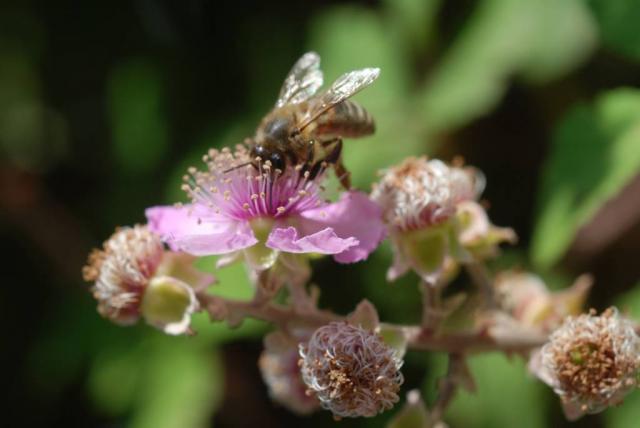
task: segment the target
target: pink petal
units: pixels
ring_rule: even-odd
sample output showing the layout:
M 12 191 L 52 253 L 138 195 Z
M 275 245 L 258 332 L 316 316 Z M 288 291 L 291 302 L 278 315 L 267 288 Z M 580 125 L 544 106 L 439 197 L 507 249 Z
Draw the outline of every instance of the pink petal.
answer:
M 183 251 L 196 256 L 219 254 L 224 254 L 252 246 L 258 242 L 253 233 L 248 223 L 235 221 L 220 216 L 212 215 L 210 211 L 198 205 L 178 207 L 170 206 L 158 206 L 149 208 L 145 211 L 149 227 L 153 232 L 158 233 L 173 251 Z
M 301 231 L 306 234 L 314 230 L 318 230 L 329 227 L 334 231 L 336 236 L 344 239 L 353 238 L 358 241 L 357 245 L 351 246 L 334 256 L 335 260 L 341 263 L 353 263 L 366 259 L 371 252 L 376 249 L 386 234 L 386 229 L 382 221 L 382 209 L 364 193 L 355 191 L 350 191 L 342 194 L 340 201 L 303 212 L 301 216 Z
M 344 239 L 339 237 L 335 234 L 334 230 L 328 227 L 319 231 L 305 236 L 299 237 L 296 228 L 292 227 L 286 228 L 274 228 L 267 239 L 266 246 L 270 248 L 292 253 L 309 253 L 332 254 L 339 254 L 352 247 L 358 245 L 358 240 L 352 237 Z

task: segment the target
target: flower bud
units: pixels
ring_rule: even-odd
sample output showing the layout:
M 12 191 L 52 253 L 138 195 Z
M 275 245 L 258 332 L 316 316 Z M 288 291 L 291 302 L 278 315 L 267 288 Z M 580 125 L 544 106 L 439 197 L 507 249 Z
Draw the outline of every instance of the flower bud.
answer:
M 268 387 L 270 397 L 275 401 L 283 405 L 295 413 L 302 415 L 311 413 L 319 407 L 319 402 L 313 394 L 306 394 L 307 388 L 302 379 L 300 368 L 297 343 L 280 332 L 274 332 L 264 337 L 265 349 L 259 358 L 259 367 L 263 378 Z
M 400 371 L 402 360 L 397 356 L 397 352 L 385 344 L 379 336 L 362 328 L 353 326 L 345 322 L 333 322 L 316 330 L 307 345 L 300 345 L 301 369 L 303 379 L 311 392 L 315 393 L 324 408 L 330 410 L 336 418 L 345 417 L 370 417 L 389 409 L 399 400 L 398 392 L 404 379 Z
M 489 220 L 486 210 L 478 203 L 474 201 L 464 201 L 457 205 L 457 211 L 456 215 L 458 220 L 459 234 L 459 240 L 462 246 L 473 254 L 475 258 L 484 259 L 495 256 L 497 252 L 499 243 L 508 243 L 515 244 L 517 241 L 517 236 L 513 229 L 494 226 Z
M 602 315 L 596 316 L 594 311 L 575 317 L 568 317 L 561 327 L 552 334 L 549 341 L 532 360 L 530 368 L 539 378 L 553 388 L 561 398 L 567 419 L 574 420 L 587 413 L 597 413 L 610 406 L 620 403 L 626 394 L 637 386 L 640 366 L 640 339 L 636 334 L 632 323 L 628 320 L 620 317 L 616 309 L 610 307 Z
M 546 331 L 550 331 L 558 327 L 567 316 L 580 314 L 592 282 L 591 276 L 585 275 L 579 277 L 571 287 L 552 293 L 541 278 L 531 273 L 514 271 L 503 271 L 497 275 L 494 282 L 496 290 L 496 295 L 502 308 L 520 323 L 526 326 L 542 328 Z

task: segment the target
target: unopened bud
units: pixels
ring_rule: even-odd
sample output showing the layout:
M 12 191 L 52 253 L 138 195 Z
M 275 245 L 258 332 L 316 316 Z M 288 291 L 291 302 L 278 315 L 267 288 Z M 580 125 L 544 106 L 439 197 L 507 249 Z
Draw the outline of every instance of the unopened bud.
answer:
M 475 201 L 464 201 L 457 205 L 457 214 L 459 233 L 459 242 L 477 258 L 483 259 L 495 256 L 498 251 L 498 245 L 504 243 L 516 244 L 517 240 L 517 236 L 513 229 L 494 226 L 490 221 L 485 208 Z

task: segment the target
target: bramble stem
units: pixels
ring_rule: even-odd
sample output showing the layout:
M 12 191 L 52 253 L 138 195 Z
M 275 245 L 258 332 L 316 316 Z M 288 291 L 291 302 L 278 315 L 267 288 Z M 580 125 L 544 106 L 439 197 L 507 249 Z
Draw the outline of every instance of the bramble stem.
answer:
M 498 305 L 495 295 L 495 291 L 493 286 L 493 282 L 489 273 L 485 265 L 481 261 L 474 260 L 474 261 L 464 264 L 464 266 L 469 275 L 480 291 L 483 296 L 484 304 L 487 309 L 496 309 Z
M 444 415 L 444 413 L 454 397 L 460 384 L 460 376 L 467 376 L 466 364 L 462 355 L 457 353 L 450 353 L 448 357 L 448 369 L 446 374 L 438 383 L 438 397 L 432 408 L 431 415 L 430 415 L 433 421 L 440 421 Z
M 304 283 L 293 281 L 288 281 L 286 284 L 292 306 L 298 308 L 309 308 L 313 307 L 313 304 L 311 298 L 307 292 L 306 288 Z
M 430 329 L 426 329 L 421 326 L 404 326 L 385 323 L 381 323 L 381 327 L 399 329 L 404 334 L 409 349 L 420 350 L 441 351 L 453 353 L 468 353 L 494 351 L 515 352 L 526 352 L 543 345 L 547 340 L 547 336 L 536 330 L 522 328 L 515 331 L 509 331 L 481 329 L 457 333 L 436 334 Z M 303 326 L 310 328 L 316 328 L 334 321 L 343 321 L 347 318 L 328 311 L 315 309 L 302 311 L 292 307 L 271 303 L 264 305 L 260 305 L 250 302 L 226 299 L 221 297 L 202 294 L 198 295 L 202 307 L 209 312 L 214 319 L 219 319 L 219 309 L 221 305 L 236 319 L 252 318 L 269 322 L 277 326 L 284 331 L 289 331 L 293 328 Z
M 440 283 L 433 285 L 422 281 L 420 285 L 422 296 L 422 328 L 429 329 L 432 331 L 437 331 L 444 317 L 441 299 L 441 295 L 442 289 Z

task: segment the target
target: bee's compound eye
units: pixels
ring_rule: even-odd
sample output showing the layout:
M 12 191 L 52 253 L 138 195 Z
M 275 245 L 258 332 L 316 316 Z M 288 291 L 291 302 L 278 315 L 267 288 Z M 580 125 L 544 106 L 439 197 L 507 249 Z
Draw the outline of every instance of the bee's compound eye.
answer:
M 285 160 L 282 154 L 278 152 L 272 152 L 269 157 L 269 160 L 274 168 L 277 169 L 284 170 L 285 164 Z
M 264 147 L 257 145 L 252 147 L 251 148 L 251 152 L 250 150 L 249 155 L 253 158 L 257 156 L 262 156 L 264 153 Z

